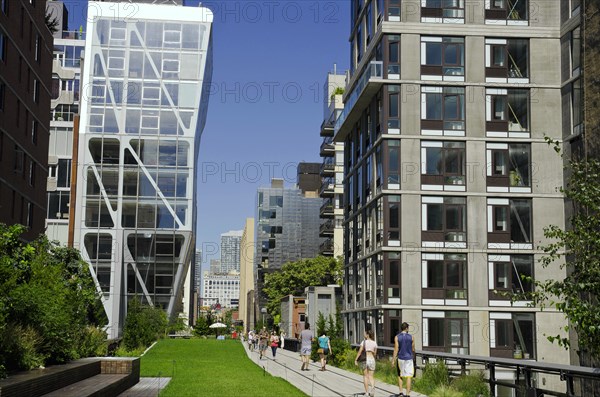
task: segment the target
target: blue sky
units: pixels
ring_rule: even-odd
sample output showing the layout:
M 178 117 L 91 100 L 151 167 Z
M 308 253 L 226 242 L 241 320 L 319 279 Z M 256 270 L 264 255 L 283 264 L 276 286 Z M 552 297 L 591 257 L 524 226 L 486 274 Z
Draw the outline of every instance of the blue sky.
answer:
M 219 259 L 218 247 L 221 233 L 231 230 L 242 230 L 246 218 L 254 216 L 256 189 L 261 186 L 269 186 L 271 177 L 284 178 L 287 186 L 295 183 L 296 165 L 299 161 L 320 162 L 319 151 L 321 140 L 319 130 L 323 117 L 323 86 L 327 72 L 332 71 L 335 63 L 339 74 L 348 68 L 349 52 L 350 1 L 307 0 L 293 1 L 261 0 L 255 1 L 202 1 L 214 13 L 213 34 L 214 73 L 207 122 L 202 137 L 199 161 L 197 247 L 204 247 L 203 266 L 207 267 L 211 259 Z M 82 22 L 86 1 L 64 1 L 70 12 L 70 28 L 75 31 Z M 195 5 L 199 1 L 186 1 L 187 5 Z

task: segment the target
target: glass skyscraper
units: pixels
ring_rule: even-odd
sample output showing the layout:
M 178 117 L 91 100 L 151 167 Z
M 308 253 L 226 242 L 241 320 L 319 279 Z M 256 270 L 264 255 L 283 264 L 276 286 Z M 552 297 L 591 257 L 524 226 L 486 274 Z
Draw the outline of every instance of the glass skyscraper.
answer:
M 208 98 L 203 88 L 210 84 L 212 73 L 211 27 L 212 13 L 207 8 L 129 3 L 89 3 L 83 75 L 76 192 L 75 242 L 88 262 L 97 286 L 103 292 L 103 303 L 109 319 L 109 337 L 119 336 L 126 313 L 127 301 L 136 296 L 145 303 L 164 308 L 170 317 L 180 310 L 182 287 L 195 251 L 196 187 L 196 165 L 201 134 L 205 123 Z
M 221 234 L 221 242 L 220 269 L 223 274 L 232 271 L 240 272 L 240 246 L 243 230 L 238 231 L 231 231 Z

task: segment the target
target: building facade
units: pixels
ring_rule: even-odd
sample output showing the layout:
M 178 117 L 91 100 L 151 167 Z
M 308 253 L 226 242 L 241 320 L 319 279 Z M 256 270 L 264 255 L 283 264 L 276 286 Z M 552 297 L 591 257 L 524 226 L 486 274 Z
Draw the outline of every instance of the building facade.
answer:
M 47 2 L 47 11 L 62 29 L 54 33 L 54 41 L 52 71 L 50 134 L 48 156 L 47 203 L 46 228 L 46 234 L 50 240 L 57 241 L 64 245 L 70 244 L 69 235 L 69 220 L 75 208 L 71 209 L 71 182 L 73 162 L 73 150 L 77 135 L 75 128 L 76 120 L 79 113 L 82 60 L 83 51 L 85 46 L 85 34 L 81 31 L 69 31 L 67 26 L 68 14 L 63 2 L 57 1 Z
M 243 230 L 239 231 L 232 231 L 221 234 L 220 257 L 220 273 L 226 273 L 233 271 L 240 272 L 240 243 L 242 238 Z
M 82 88 L 81 114 L 79 133 L 76 206 L 81 209 L 74 216 L 74 242 L 90 265 L 93 277 L 103 295 L 103 303 L 109 319 L 109 338 L 120 335 L 129 299 L 137 297 L 147 304 L 164 308 L 170 317 L 182 310 L 182 288 L 195 252 L 196 188 L 196 169 L 200 140 L 206 117 L 208 97 L 202 89 L 212 80 L 211 12 L 207 8 L 170 5 L 136 4 L 135 18 L 115 18 L 114 15 L 129 15 L 131 3 L 96 3 L 89 5 Z
M 342 92 L 345 85 L 345 75 L 340 75 L 335 73 L 328 73 L 327 80 L 323 87 L 324 93 L 324 118 L 320 128 L 320 134 L 323 138 L 320 148 L 320 156 L 324 159 L 320 166 L 321 184 L 319 192 L 323 200 L 320 210 L 321 222 L 318 235 L 324 239 L 319 248 L 320 255 L 337 257 L 343 255 L 343 188 L 344 154 L 342 142 L 333 142 L 335 122 L 343 109 Z
M 45 2 L 17 0 L 0 2 L 0 164 L 0 222 L 10 225 L 19 223 L 27 227 L 27 231 L 20 237 L 26 240 L 33 240 L 44 232 L 47 207 L 46 198 L 46 183 L 48 172 L 49 117 L 52 67 L 52 36 L 45 23 Z
M 351 70 L 344 95 L 345 108 L 335 125 L 335 140 L 345 144 L 344 200 L 345 244 L 344 314 L 347 338 L 357 344 L 366 328 L 373 328 L 379 345 L 391 346 L 402 321 L 411 323 L 418 349 L 496 357 L 514 357 L 519 350 L 527 358 L 568 364 L 568 358 L 558 346 L 550 344 L 543 335 L 561 333 L 557 325 L 565 322 L 562 313 L 527 306 L 527 302 L 510 302 L 512 292 L 529 292 L 533 286 L 520 276 L 531 276 L 535 279 L 564 278 L 565 272 L 557 264 L 543 269 L 538 261 L 544 254 L 537 246 L 547 243 L 542 229 L 549 224 L 565 227 L 563 199 L 557 188 L 563 185 L 562 163 L 543 138 L 562 139 L 560 61 L 561 51 L 560 2 L 502 1 L 421 1 L 376 0 L 351 2 Z M 515 380 L 516 375 L 508 371 L 497 376 Z
M 239 308 L 240 318 L 243 322 L 245 332 L 254 329 L 254 318 L 252 315 L 252 309 L 254 306 L 254 275 L 253 266 L 254 262 L 255 242 L 254 234 L 255 230 L 255 225 L 254 218 L 247 218 L 245 224 L 240 244 L 240 283 Z
M 318 235 L 319 221 L 319 211 L 322 201 L 319 197 L 306 197 L 299 188 L 284 188 L 283 180 L 273 179 L 270 187 L 263 187 L 258 189 L 257 196 L 255 235 L 256 243 L 254 265 L 256 296 L 254 318 L 259 319 L 260 311 L 266 304 L 266 297 L 261 293 L 266 273 L 277 271 L 287 262 L 317 257 L 321 240 Z
M 228 274 L 220 273 L 212 274 L 208 272 L 204 272 L 203 283 L 202 302 L 202 306 L 217 309 L 239 307 L 240 280 L 240 275 L 236 272 L 232 272 Z

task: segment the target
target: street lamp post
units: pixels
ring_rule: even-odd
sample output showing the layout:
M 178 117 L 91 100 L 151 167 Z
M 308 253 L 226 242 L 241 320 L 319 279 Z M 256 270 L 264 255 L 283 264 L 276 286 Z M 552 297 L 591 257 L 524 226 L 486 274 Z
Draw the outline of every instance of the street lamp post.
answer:
M 262 321 L 263 327 L 267 326 L 265 324 L 265 315 L 267 311 L 267 309 L 263 307 L 261 310 L 262 316 Z

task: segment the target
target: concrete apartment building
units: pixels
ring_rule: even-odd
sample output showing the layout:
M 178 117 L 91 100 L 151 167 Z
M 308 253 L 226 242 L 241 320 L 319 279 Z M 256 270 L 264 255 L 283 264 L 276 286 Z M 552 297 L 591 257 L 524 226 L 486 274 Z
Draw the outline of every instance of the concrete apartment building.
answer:
M 135 18 L 114 18 L 113 15 L 128 15 L 129 3 L 95 2 L 88 7 L 84 66 L 81 82 L 83 88 L 80 111 L 79 143 L 77 147 L 76 207 L 82 209 L 74 215 L 74 246 L 80 249 L 85 260 L 90 263 L 94 280 L 103 293 L 103 304 L 109 320 L 108 332 L 111 339 L 120 335 L 129 299 L 138 296 L 147 304 L 164 308 L 169 317 L 186 310 L 182 305 L 183 286 L 195 253 L 196 207 L 196 168 L 201 134 L 205 124 L 208 100 L 203 87 L 212 80 L 211 11 L 204 7 L 186 7 L 174 5 L 136 4 Z
M 418 349 L 496 357 L 513 357 L 518 350 L 529 359 L 568 364 L 570 359 L 563 349 L 546 341 L 545 334 L 558 335 L 566 321 L 561 313 L 528 307 L 526 302 L 510 302 L 509 293 L 532 289 L 519 275 L 531 276 L 538 280 L 565 277 L 558 264 L 543 269 L 538 262 L 543 253 L 538 247 L 546 243 L 542 229 L 549 224 L 565 226 L 564 201 L 557 189 L 563 182 L 562 161 L 544 141 L 544 136 L 563 139 L 561 49 L 561 1 L 516 1 L 359 0 L 351 2 L 351 68 L 344 95 L 345 108 L 335 125 L 335 142 L 345 142 L 344 198 L 345 268 L 343 312 L 347 336 L 351 343 L 359 342 L 365 328 L 373 328 L 378 344 L 390 347 L 402 321 L 411 323 Z M 515 380 L 515 372 L 496 373 L 498 378 Z M 546 387 L 556 381 L 555 389 L 564 388 L 556 379 L 549 379 Z
M 68 13 L 63 1 L 49 1 L 46 6 L 48 14 L 57 22 L 58 26 L 62 28 L 53 34 L 54 40 L 52 69 L 50 134 L 48 154 L 47 204 L 48 208 L 46 218 L 46 234 L 50 240 L 57 241 L 64 245 L 71 243 L 73 238 L 69 239 L 69 220 L 76 208 L 71 208 L 70 203 L 72 194 L 71 187 L 71 182 L 73 159 L 73 145 L 78 136 L 75 130 L 76 120 L 79 112 L 80 96 L 80 87 L 83 51 L 85 46 L 85 36 L 83 32 L 77 31 L 69 31 L 67 25 Z
M 0 222 L 10 225 L 18 223 L 29 228 L 21 237 L 26 240 L 33 240 L 44 232 L 46 212 L 46 181 L 48 174 L 48 158 L 50 93 L 52 69 L 52 36 L 45 22 L 45 2 L 19 0 L 9 1 L 5 0 L 0 2 L 0 165 Z
M 320 128 L 320 135 L 323 139 L 320 148 L 320 156 L 324 159 L 320 166 L 321 184 L 319 192 L 323 202 L 320 209 L 321 223 L 319 229 L 319 236 L 325 239 L 319 246 L 319 255 L 337 257 L 343 255 L 343 188 L 344 154 L 342 142 L 333 142 L 335 121 L 343 109 L 342 94 L 339 93 L 339 89 L 343 89 L 345 85 L 345 76 L 334 73 L 328 73 L 323 89 L 324 99 L 324 118 Z
M 202 302 L 202 310 L 229 308 L 239 307 L 240 281 L 240 273 L 233 271 L 229 273 L 219 273 L 213 274 L 205 271 L 203 277 Z

